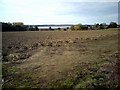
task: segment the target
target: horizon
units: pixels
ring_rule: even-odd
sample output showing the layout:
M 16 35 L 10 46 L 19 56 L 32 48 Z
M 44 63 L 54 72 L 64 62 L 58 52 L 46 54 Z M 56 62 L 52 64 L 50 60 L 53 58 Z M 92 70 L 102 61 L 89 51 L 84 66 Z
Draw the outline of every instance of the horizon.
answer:
M 32 1 L 24 0 L 20 0 L 21 3 L 17 3 L 20 1 L 18 0 L 13 0 L 15 1 L 9 0 L 2 0 L 4 1 L 0 1 L 1 2 L 0 7 L 1 12 L 0 17 L 2 22 L 22 22 L 26 25 L 37 25 L 35 24 L 43 25 L 48 24 L 46 25 L 53 24 L 80 24 L 78 23 L 84 24 L 82 25 L 88 24 L 92 25 L 96 23 L 104 23 L 108 24 L 111 22 L 116 22 L 118 25 L 118 0 L 110 0 L 108 3 L 107 0 L 101 0 L 101 2 L 95 2 L 98 0 L 92 0 L 88 2 L 85 0 L 71 0 L 67 1 L 63 0 L 42 0 L 30 0 Z
M 24 25 L 38 25 L 38 26 L 41 25 L 42 26 L 43 25 L 44 26 L 44 25 L 48 25 L 49 26 L 49 25 L 53 25 L 54 26 L 54 25 L 66 25 L 67 26 L 68 25 L 69 26 L 69 25 L 77 25 L 77 24 L 82 24 L 82 25 L 95 25 L 95 24 L 99 24 L 99 25 L 102 24 L 102 23 L 93 23 L 93 24 L 82 24 L 82 23 L 72 24 L 72 23 L 70 24 L 69 23 L 64 23 L 64 24 L 25 24 L 24 22 L 18 22 L 16 21 L 16 22 L 1 22 L 1 23 L 11 23 L 12 25 L 13 23 L 23 23 Z M 114 21 L 112 21 L 108 23 L 105 23 L 106 25 L 109 25 L 111 22 L 114 22 Z M 117 25 L 120 25 L 119 23 L 115 22 L 115 23 L 117 23 Z M 104 22 L 103 23 L 104 23 Z

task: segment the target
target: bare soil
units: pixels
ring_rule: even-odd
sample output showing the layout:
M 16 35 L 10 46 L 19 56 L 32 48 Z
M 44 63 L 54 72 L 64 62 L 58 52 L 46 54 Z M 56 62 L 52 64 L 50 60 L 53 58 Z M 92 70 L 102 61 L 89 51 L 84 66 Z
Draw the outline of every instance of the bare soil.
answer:
M 115 88 L 119 86 L 119 68 L 118 70 L 119 64 L 119 60 L 118 43 L 118 30 L 108 30 L 86 31 L 48 31 L 16 32 L 7 32 L 3 33 L 3 77 L 4 81 L 3 88 L 13 87 L 16 88 L 16 87 L 21 88 L 31 87 L 42 88 L 99 88 L 101 87 L 110 88 L 114 87 Z

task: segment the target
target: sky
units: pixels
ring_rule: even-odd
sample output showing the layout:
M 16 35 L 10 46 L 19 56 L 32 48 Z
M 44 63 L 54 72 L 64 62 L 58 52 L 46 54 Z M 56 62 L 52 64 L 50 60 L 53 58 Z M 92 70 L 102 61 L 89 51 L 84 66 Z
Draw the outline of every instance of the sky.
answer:
M 118 2 L 119 0 L 81 0 L 0 0 L 0 22 L 22 22 L 25 24 L 33 24 L 31 25 L 40 24 L 79 24 L 77 23 L 86 24 L 105 23 L 109 24 L 111 21 L 119 23 L 118 22 Z

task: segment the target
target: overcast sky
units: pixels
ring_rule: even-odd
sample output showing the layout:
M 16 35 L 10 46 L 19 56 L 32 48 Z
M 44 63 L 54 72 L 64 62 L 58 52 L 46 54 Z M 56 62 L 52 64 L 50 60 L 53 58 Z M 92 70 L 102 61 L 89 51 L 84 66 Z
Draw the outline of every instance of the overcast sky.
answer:
M 24 24 L 79 24 L 77 23 L 85 24 L 89 24 L 100 23 L 104 22 L 109 24 L 111 21 L 118 22 L 118 1 L 120 0 L 99 0 L 99 3 L 98 0 L 0 0 L 0 18 L 1 22 L 24 22 Z

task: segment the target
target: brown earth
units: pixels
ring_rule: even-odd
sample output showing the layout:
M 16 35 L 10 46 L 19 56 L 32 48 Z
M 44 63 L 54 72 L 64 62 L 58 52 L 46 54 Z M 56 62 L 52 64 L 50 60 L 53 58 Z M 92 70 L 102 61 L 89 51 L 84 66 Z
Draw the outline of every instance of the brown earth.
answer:
M 35 87 L 39 88 L 44 87 L 50 88 L 50 87 L 54 88 L 58 87 L 67 88 L 85 88 L 112 87 L 118 87 L 119 83 L 118 78 L 118 58 L 119 54 L 118 49 L 118 30 L 108 30 L 86 31 L 42 31 L 36 32 L 38 31 L 32 32 L 7 32 L 3 33 L 3 77 L 5 81 L 5 82 L 2 87 Z

